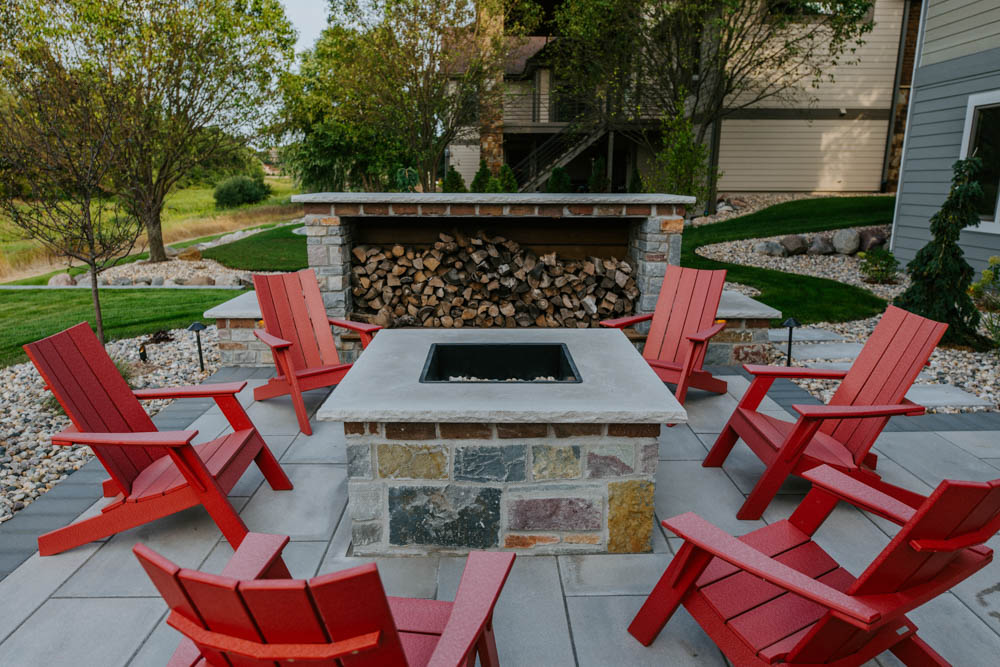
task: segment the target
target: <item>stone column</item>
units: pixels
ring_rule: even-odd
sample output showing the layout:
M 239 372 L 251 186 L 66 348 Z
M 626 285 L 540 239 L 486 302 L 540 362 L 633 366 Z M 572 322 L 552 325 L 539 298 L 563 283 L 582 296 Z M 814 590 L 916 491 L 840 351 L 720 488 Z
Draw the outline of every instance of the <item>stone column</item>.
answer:
M 650 216 L 633 222 L 630 228 L 629 243 L 629 254 L 636 267 L 636 281 L 640 291 L 640 299 L 636 309 L 636 315 L 654 312 L 667 264 L 679 265 L 684 221 L 684 206 L 659 205 L 650 207 Z M 635 327 L 641 332 L 648 330 L 648 323 L 643 323 Z
M 305 217 L 308 263 L 316 272 L 327 313 L 331 317 L 347 319 L 351 308 L 350 274 L 351 264 L 350 256 L 352 237 L 350 219 L 337 216 L 334 205 L 324 204 L 307 205 Z M 334 327 L 334 335 L 342 362 L 352 362 L 359 355 L 354 342 L 344 340 L 345 330 Z

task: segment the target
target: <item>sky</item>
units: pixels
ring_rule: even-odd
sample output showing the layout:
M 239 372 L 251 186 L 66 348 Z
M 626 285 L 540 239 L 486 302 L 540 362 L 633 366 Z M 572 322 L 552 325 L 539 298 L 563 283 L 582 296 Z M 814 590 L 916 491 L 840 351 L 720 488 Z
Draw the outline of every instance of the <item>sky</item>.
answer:
M 311 48 L 325 26 L 328 13 L 328 0 L 280 0 L 286 9 L 286 14 L 298 33 L 298 39 L 295 52 L 299 53 L 306 49 Z

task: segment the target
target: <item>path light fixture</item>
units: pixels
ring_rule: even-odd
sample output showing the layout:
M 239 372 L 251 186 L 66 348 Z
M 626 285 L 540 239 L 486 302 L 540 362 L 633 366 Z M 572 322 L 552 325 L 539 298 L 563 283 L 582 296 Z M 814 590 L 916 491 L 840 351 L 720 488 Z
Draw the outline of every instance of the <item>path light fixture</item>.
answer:
M 794 328 L 801 326 L 801 323 L 793 317 L 789 317 L 781 325 L 788 328 L 787 353 L 786 366 L 792 366 L 792 355 L 793 333 Z
M 198 352 L 199 366 L 202 373 L 205 370 L 203 356 L 202 345 L 199 333 L 208 327 L 199 321 L 196 321 L 187 327 L 187 330 L 195 332 L 196 336 Z

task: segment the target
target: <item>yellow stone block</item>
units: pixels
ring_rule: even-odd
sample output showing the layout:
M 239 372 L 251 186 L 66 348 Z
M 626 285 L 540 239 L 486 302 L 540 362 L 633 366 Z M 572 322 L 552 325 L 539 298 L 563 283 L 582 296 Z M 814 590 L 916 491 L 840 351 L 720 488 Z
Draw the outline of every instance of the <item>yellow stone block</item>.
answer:
M 609 495 L 608 526 L 609 530 L 608 553 L 636 553 L 652 551 L 651 539 L 654 520 L 654 486 L 652 482 L 643 480 L 630 480 L 608 483 Z
M 381 478 L 428 479 L 448 479 L 448 458 L 444 448 L 440 446 L 423 445 L 377 444 L 378 472 Z

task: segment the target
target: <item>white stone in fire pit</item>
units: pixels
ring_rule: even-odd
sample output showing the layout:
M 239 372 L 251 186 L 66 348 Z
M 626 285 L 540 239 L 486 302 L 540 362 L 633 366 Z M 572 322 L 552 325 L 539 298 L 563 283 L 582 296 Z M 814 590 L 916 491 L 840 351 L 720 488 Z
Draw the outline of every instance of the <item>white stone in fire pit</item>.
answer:
M 686 412 L 622 333 L 614 330 L 544 329 L 399 329 L 381 331 L 316 414 L 319 420 L 351 422 L 598 423 L 657 424 L 687 422 Z M 579 383 L 419 383 L 419 378 L 432 343 L 566 343 L 583 381 Z

